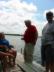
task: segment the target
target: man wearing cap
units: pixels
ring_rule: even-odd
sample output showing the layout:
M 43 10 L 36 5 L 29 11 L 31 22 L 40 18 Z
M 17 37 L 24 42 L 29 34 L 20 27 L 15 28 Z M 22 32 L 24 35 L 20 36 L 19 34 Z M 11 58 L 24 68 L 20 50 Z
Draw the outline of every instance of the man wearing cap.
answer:
M 31 25 L 31 21 L 30 20 L 26 20 L 25 23 L 25 24 L 27 28 L 22 39 L 25 41 L 24 56 L 24 58 L 25 62 L 29 62 L 32 63 L 33 57 L 34 47 L 36 43 L 38 35 L 38 33 L 36 27 L 33 25 Z

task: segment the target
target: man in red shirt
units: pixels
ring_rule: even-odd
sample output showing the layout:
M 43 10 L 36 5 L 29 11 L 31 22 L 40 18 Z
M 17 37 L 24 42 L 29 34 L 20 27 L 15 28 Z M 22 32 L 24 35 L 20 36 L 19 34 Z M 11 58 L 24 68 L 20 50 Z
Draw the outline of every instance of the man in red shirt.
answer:
M 33 25 L 31 25 L 31 21 L 30 20 L 26 20 L 25 23 L 25 24 L 27 28 L 22 39 L 25 41 L 24 56 L 25 63 L 26 62 L 31 62 L 32 64 L 33 56 L 34 47 L 35 45 L 37 40 L 38 34 L 36 27 Z

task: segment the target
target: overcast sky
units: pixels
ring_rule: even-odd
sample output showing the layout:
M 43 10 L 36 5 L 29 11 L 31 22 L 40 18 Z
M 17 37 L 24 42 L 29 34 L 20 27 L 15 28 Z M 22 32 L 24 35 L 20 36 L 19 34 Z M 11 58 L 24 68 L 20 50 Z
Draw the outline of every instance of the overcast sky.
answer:
M 33 23 L 37 28 L 40 36 L 41 34 L 42 29 L 46 23 L 45 13 L 48 11 L 50 11 L 54 12 L 54 0 L 0 0 L 0 32 L 10 33 L 19 34 L 23 34 L 26 28 L 24 22 L 24 20 L 28 19 L 32 21 L 32 25 Z

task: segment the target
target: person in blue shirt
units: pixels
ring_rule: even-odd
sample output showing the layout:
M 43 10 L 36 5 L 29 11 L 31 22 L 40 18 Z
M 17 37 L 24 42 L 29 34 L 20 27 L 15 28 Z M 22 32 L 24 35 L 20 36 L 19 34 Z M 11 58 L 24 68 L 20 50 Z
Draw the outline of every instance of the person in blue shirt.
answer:
M 5 52 L 6 51 L 14 56 L 13 58 L 12 58 L 13 57 L 9 57 L 9 64 L 13 66 L 15 65 L 15 61 L 17 53 L 15 49 L 14 50 L 14 46 L 9 44 L 9 42 L 5 37 L 4 33 L 0 33 L 0 45 L 5 45 L 6 46 L 6 50 L 5 48 L 1 50 L 3 50 Z M 13 61 L 13 65 L 11 62 L 11 58 L 14 60 Z
M 13 55 L 12 54 L 7 52 L 9 47 L 9 42 L 5 39 L 4 38 L 4 34 L 2 33 L 0 33 L 0 60 L 2 65 L 3 71 L 3 72 L 7 72 L 7 55 L 9 57 L 13 57 Z
M 4 37 L 2 33 L 0 33 L 0 45 L 4 45 L 9 48 L 9 44 L 8 40 L 7 40 L 4 38 L 2 37 Z M 6 48 L 0 48 L 0 51 L 5 52 L 6 50 Z

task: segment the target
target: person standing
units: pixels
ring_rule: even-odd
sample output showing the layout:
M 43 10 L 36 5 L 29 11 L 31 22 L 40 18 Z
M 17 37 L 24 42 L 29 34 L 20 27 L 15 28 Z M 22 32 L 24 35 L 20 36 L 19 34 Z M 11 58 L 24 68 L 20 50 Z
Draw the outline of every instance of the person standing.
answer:
M 36 43 L 38 37 L 38 33 L 36 27 L 33 25 L 31 25 L 31 21 L 29 20 L 25 20 L 25 24 L 27 28 L 22 39 L 25 41 L 24 54 L 24 58 L 25 62 L 27 62 L 32 63 L 33 57 L 34 47 Z
M 48 24 L 46 24 L 43 29 L 42 32 L 41 43 L 41 65 L 44 66 L 45 66 L 45 59 L 46 61 L 45 54 L 45 44 L 46 46 L 45 42 L 46 44 L 45 39 L 45 34 L 47 30 L 48 26 Z
M 50 72 L 54 72 L 54 26 L 53 13 L 51 12 L 47 12 L 46 15 L 47 23 L 45 28 L 44 26 L 45 30 L 43 36 L 44 40 L 43 38 L 45 47 L 44 52 L 45 56 L 45 60 L 46 66 L 45 64 L 46 68 L 46 72 L 49 72 L 50 69 Z M 43 48 L 44 48 L 44 47 L 43 46 Z M 43 54 L 43 53 L 42 52 L 42 54 Z

